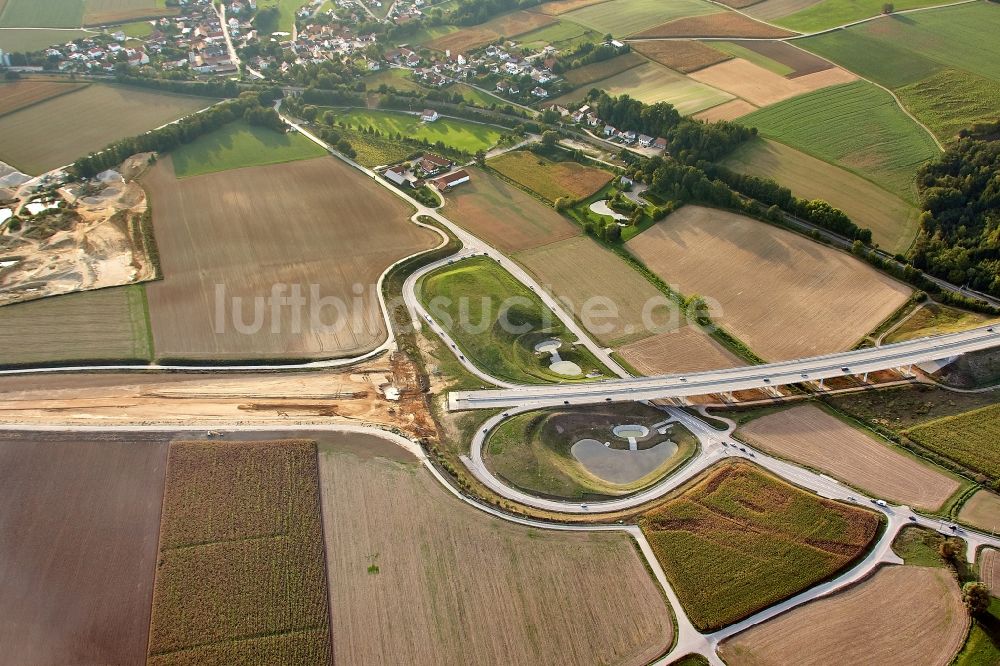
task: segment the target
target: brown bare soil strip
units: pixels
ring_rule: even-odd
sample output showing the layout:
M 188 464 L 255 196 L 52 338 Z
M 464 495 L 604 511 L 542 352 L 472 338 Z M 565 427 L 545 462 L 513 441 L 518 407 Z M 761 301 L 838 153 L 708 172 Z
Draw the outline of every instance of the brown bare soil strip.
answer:
M 189 441 L 170 444 L 150 627 L 148 664 L 154 666 L 207 663 L 329 663 L 331 653 L 327 581 L 325 572 L 316 443 L 304 441 Z
M 574 10 L 608 1 L 609 0 L 556 0 L 552 2 L 546 2 L 531 10 L 550 15 L 559 15 L 567 13 Z
M 167 444 L 160 435 L 82 435 L 51 433 L 0 432 L 0 641 L 3 664 L 141 664 L 145 658 Z
M 757 3 L 762 1 L 760 0 L 718 0 L 719 3 L 734 9 L 742 9 L 751 6 Z
M 732 56 L 693 40 L 670 40 L 666 41 L 643 41 L 631 43 L 633 50 L 652 60 L 672 69 L 685 73 L 692 72 L 731 59 Z
M 821 246 L 806 238 L 737 214 L 696 206 L 686 206 L 627 243 L 628 249 L 662 278 L 685 295 L 698 294 L 719 302 L 715 320 L 743 341 L 762 358 L 777 361 L 847 350 L 906 301 L 911 289 L 882 274 L 848 254 Z
M 68 83 L 49 81 L 16 81 L 0 83 L 0 116 L 54 97 L 81 89 L 87 85 L 83 83 Z
M 834 84 L 855 80 L 857 76 L 839 68 L 832 68 L 795 78 L 787 78 L 743 59 L 737 58 L 695 72 L 689 75 L 694 79 L 738 96 L 759 107 L 767 106 L 792 97 Z
M 414 437 L 430 437 L 436 433 L 415 369 L 405 354 L 396 354 L 339 371 L 268 374 L 203 374 L 137 375 L 84 374 L 0 378 L 0 420 L 4 423 L 37 424 L 84 424 L 99 421 L 116 425 L 204 423 L 208 428 L 237 423 L 276 425 L 290 422 L 324 424 L 362 424 L 396 427 Z M 386 385 L 400 389 L 400 401 L 390 401 L 383 396 Z
M 665 326 L 668 330 L 674 330 L 684 322 L 677 308 L 668 309 L 671 304 L 666 297 L 639 273 L 613 253 L 603 248 L 588 236 L 580 236 L 519 253 L 514 257 L 536 277 L 543 288 L 552 293 L 581 321 L 588 330 L 604 344 L 612 345 L 647 337 L 656 331 L 646 323 Z
M 692 116 L 696 119 L 706 122 L 716 122 L 722 120 L 732 120 L 752 112 L 758 108 L 743 99 L 735 99 L 730 101 L 708 109 Z
M 1000 529 L 1000 496 L 985 489 L 977 492 L 967 501 L 962 506 L 957 518 L 964 522 L 981 529 L 993 532 Z
M 551 209 L 513 185 L 477 169 L 470 169 L 471 181 L 447 195 L 445 214 L 451 219 L 494 246 L 506 252 L 514 252 L 580 235 L 580 229 Z
M 980 562 L 980 578 L 990 589 L 993 596 L 1000 597 L 1000 551 L 992 548 L 982 550 Z
M 649 337 L 620 347 L 618 351 L 628 363 L 645 375 L 704 371 L 744 365 L 744 362 L 723 347 L 696 326 L 686 325 L 681 328 Z
M 363 460 L 327 445 L 320 447 L 320 469 L 335 663 L 382 664 L 416 663 L 593 664 L 648 664 L 672 643 L 670 612 L 632 543 L 623 535 L 558 533 L 525 528 L 490 517 L 448 495 L 424 467 L 376 458 Z
M 770 453 L 808 465 L 881 497 L 919 509 L 936 510 L 959 488 L 960 482 L 893 449 L 845 423 L 814 405 L 803 405 L 755 419 L 739 430 L 746 440 Z
M 499 39 L 513 37 L 554 23 L 556 19 L 545 14 L 516 11 L 492 19 L 480 25 L 463 28 L 458 31 L 440 37 L 428 42 L 427 47 L 442 52 L 450 50 L 453 54 L 464 53 Z
M 786 42 L 774 40 L 770 41 L 754 40 L 734 40 L 733 43 L 760 54 L 784 65 L 794 70 L 787 78 L 792 78 L 828 69 L 834 67 L 833 63 L 813 54 L 793 46 Z
M 674 20 L 633 35 L 633 38 L 680 37 L 693 37 L 779 38 L 791 36 L 796 33 L 760 22 L 734 12 L 721 12 L 705 15 L 688 17 Z
M 801 666 L 818 666 L 822 664 L 878 664 L 888 666 L 909 666 L 913 664 L 948 664 L 962 646 L 970 622 L 961 601 L 960 592 L 952 574 L 947 569 L 904 566 L 893 566 L 881 569 L 869 579 L 843 592 L 807 604 L 750 629 L 720 644 L 720 655 L 728 664 L 762 666 L 794 663 Z
M 168 157 L 143 178 L 153 203 L 154 224 L 165 280 L 149 286 L 148 295 L 156 351 L 160 358 L 218 359 L 319 358 L 360 354 L 379 346 L 387 334 L 377 295 L 377 281 L 382 272 L 396 260 L 436 245 L 438 236 L 409 222 L 410 207 L 335 158 L 328 157 L 285 164 L 233 170 L 176 180 Z M 242 334 L 233 322 L 254 323 L 254 298 L 269 298 L 274 285 L 286 285 L 283 297 L 292 294 L 292 285 L 298 285 L 307 303 L 295 317 L 288 306 L 275 315 L 263 306 L 260 331 Z M 321 311 L 314 309 L 323 297 L 337 300 L 344 307 L 328 306 Z M 224 285 L 224 297 L 217 300 L 217 285 Z M 243 298 L 239 313 L 234 297 Z M 221 308 L 222 333 L 217 333 Z

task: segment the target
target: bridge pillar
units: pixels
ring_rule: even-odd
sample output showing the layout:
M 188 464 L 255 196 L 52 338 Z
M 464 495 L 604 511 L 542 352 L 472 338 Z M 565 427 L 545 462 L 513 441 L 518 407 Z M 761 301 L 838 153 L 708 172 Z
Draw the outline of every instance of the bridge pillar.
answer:
M 868 372 L 865 372 L 863 376 L 862 381 L 864 383 L 868 383 Z
M 821 378 L 818 382 L 818 386 L 821 390 L 825 388 L 824 382 L 825 380 Z

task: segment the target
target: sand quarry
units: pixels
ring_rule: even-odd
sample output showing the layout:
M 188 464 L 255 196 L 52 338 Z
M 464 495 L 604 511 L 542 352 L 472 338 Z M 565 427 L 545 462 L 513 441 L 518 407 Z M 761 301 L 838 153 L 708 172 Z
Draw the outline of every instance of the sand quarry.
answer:
M 5 227 L 0 235 L 0 305 L 85 290 L 130 284 L 154 279 L 156 270 L 151 261 L 140 226 L 141 219 L 147 208 L 146 194 L 132 179 L 148 159 L 148 155 L 129 159 L 123 167 L 128 180 L 117 171 L 107 172 L 92 183 L 71 183 L 59 189 L 56 194 L 39 202 L 36 189 L 42 181 L 38 179 L 23 180 L 6 165 L 0 164 L 0 172 L 9 183 L 4 209 L 22 220 L 22 228 L 17 232 Z

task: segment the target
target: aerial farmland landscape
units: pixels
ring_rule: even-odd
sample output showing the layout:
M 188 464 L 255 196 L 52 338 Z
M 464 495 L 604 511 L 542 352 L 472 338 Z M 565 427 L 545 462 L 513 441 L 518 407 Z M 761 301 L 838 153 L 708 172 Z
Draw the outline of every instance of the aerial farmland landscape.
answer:
M 0 666 L 375 665 L 1000 666 L 1000 1 L 974 0 L 0 0 Z

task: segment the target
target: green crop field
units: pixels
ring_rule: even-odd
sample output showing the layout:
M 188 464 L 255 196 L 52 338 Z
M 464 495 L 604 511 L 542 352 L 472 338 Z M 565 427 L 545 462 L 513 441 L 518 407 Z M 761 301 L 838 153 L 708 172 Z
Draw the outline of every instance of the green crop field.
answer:
M 64 44 L 79 38 L 91 36 L 93 33 L 81 30 L 47 29 L 5 29 L 0 31 L 0 49 L 10 53 L 17 52 L 27 53 L 41 50 L 50 46 Z
M 84 0 L 7 0 L 0 17 L 0 27 L 9 28 L 80 28 L 83 22 L 84 6 Z
M 387 137 L 363 133 L 359 131 L 340 130 L 343 138 L 349 142 L 356 153 L 355 161 L 367 167 L 372 167 L 392 164 L 403 161 L 414 154 L 415 150 L 411 146 Z
M 741 173 L 770 178 L 791 189 L 795 196 L 806 199 L 822 199 L 847 213 L 857 225 L 872 229 L 874 241 L 891 253 L 906 252 L 917 233 L 917 210 L 897 196 L 846 170 L 777 142 L 759 139 L 747 143 L 735 151 L 723 162 L 724 166 Z
M 556 162 L 527 151 L 511 151 L 490 160 L 488 165 L 501 174 L 530 190 L 550 202 L 556 202 L 559 198 L 568 197 L 575 200 L 589 197 L 609 183 L 613 176 L 610 172 L 569 161 Z
M 552 46 L 561 51 L 574 48 L 583 43 L 598 43 L 601 39 L 601 35 L 581 25 L 568 21 L 560 21 L 520 36 L 517 40 L 522 47 L 534 51 L 538 51 L 548 45 Z
M 988 476 L 995 481 L 1000 478 L 1000 404 L 994 404 L 974 411 L 947 417 L 917 426 L 905 431 L 906 436 L 918 444 L 945 457 L 953 460 L 970 469 Z
M 147 362 L 153 356 L 144 287 L 140 285 L 129 286 L 74 293 L 0 307 L 0 365 L 51 364 L 61 362 Z
M 288 162 L 319 157 L 327 154 L 324 149 L 298 133 L 279 134 L 273 130 L 240 122 L 235 122 L 171 151 L 175 173 L 178 178 L 183 178 L 239 168 Z
M 609 33 L 617 37 L 627 36 L 656 26 L 678 18 L 718 12 L 719 8 L 703 0 L 672 0 L 668 2 L 661 0 L 611 0 L 565 13 L 561 18 L 576 22 L 594 30 L 603 35 Z
M 963 71 L 945 69 L 925 79 L 896 90 L 897 94 L 907 108 L 924 123 L 943 141 L 949 141 L 958 135 L 959 131 L 970 127 L 975 123 L 997 118 L 997 111 L 1000 107 L 1000 81 Z
M 853 28 L 831 32 L 797 41 L 795 43 L 856 73 L 891 88 L 895 88 L 918 81 L 940 70 L 941 64 L 920 53 L 907 49 L 904 44 L 884 39 L 865 30 L 866 25 Z
M 804 33 L 816 32 L 881 14 L 884 2 L 880 0 L 823 0 L 823 1 L 788 16 L 772 20 L 775 24 Z M 941 4 L 940 0 L 897 0 L 892 3 L 896 11 L 925 7 Z
M 534 384 L 585 379 L 585 374 L 607 372 L 584 347 L 574 348 L 571 343 L 575 338 L 535 294 L 487 257 L 461 261 L 433 272 L 422 279 L 419 285 L 421 300 L 434 318 L 456 341 L 463 353 L 480 368 L 492 375 L 509 381 Z M 563 344 L 559 351 L 562 360 L 574 362 L 582 369 L 582 374 L 572 378 L 549 370 L 549 356 L 535 353 L 534 345 L 548 339 L 560 339 Z
M 494 105 L 504 106 L 510 103 L 506 100 L 464 83 L 456 83 L 445 88 L 445 91 L 452 94 L 459 94 L 468 103 L 474 105 L 488 108 Z
M 380 71 L 364 77 L 363 80 L 368 90 L 378 90 L 382 84 L 400 91 L 414 91 L 426 93 L 427 89 L 414 80 L 407 70 L 399 69 L 384 69 Z
M 262 24 L 258 24 L 257 29 L 263 33 L 269 33 L 278 31 L 291 33 L 293 29 L 295 20 L 295 14 L 303 5 L 308 4 L 308 0 L 258 0 L 258 11 L 271 8 L 277 8 L 278 12 L 275 19 Z
M 424 140 L 434 144 L 440 141 L 447 147 L 463 152 L 470 153 L 491 148 L 498 142 L 502 135 L 502 130 L 496 127 L 450 118 L 442 118 L 432 123 L 423 123 L 417 115 L 388 111 L 355 109 L 338 114 L 337 123 L 352 128 L 372 128 L 389 137 L 401 136 L 409 139 Z
M 879 531 L 880 516 L 865 509 L 824 499 L 799 489 L 742 460 L 716 465 L 661 505 L 641 516 L 640 525 L 693 624 L 701 631 L 712 631 L 737 621 L 812 586 L 853 564 L 866 550 Z
M 486 460 L 491 470 L 512 484 L 531 493 L 576 500 L 590 500 L 625 494 L 650 485 L 687 461 L 697 451 L 698 439 L 679 424 L 672 425 L 663 436 L 657 434 L 650 438 L 650 445 L 669 439 L 678 445 L 677 451 L 654 467 L 640 479 L 626 484 L 610 483 L 588 472 L 585 466 L 573 456 L 572 447 L 578 441 L 589 438 L 601 441 L 617 440 L 621 448 L 628 443 L 613 436 L 612 427 L 625 423 L 650 427 L 667 419 L 663 411 L 638 403 L 626 403 L 615 405 L 540 411 L 519 414 L 503 422 L 489 437 L 486 447 Z
M 737 122 L 759 129 L 764 136 L 771 137 L 816 157 L 844 167 L 870 180 L 908 201 L 916 199 L 915 172 L 920 165 L 939 154 L 931 136 L 905 115 L 888 93 L 865 81 L 857 81 L 827 88 L 793 98 L 741 117 Z

